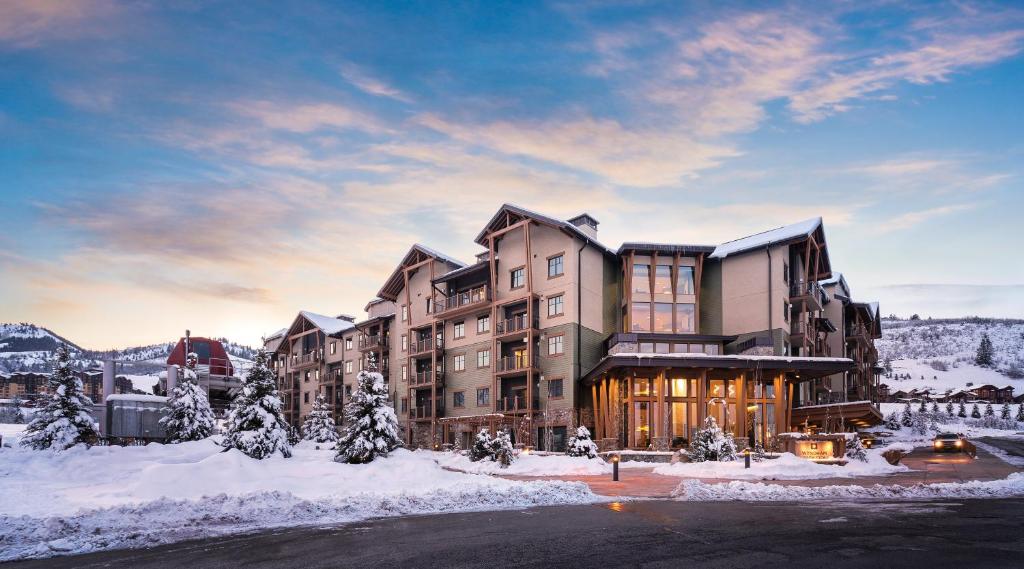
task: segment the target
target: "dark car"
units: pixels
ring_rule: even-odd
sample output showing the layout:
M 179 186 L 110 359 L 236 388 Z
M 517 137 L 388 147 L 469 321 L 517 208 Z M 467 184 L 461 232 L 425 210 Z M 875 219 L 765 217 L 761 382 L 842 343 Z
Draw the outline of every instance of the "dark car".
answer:
M 964 444 L 963 438 L 958 434 L 954 433 L 939 433 L 933 440 L 933 448 L 935 452 L 960 452 L 963 450 Z

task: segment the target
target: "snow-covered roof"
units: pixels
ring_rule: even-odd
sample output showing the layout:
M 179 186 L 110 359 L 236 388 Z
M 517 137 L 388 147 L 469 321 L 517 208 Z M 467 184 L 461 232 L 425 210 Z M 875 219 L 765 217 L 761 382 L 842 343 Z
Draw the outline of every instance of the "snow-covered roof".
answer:
M 782 243 L 793 240 L 808 237 L 822 225 L 822 217 L 816 217 L 793 224 L 776 228 L 721 244 L 716 247 L 710 258 L 724 258 L 731 255 L 765 247 L 775 243 Z
M 502 212 L 509 211 L 519 216 L 531 218 L 541 223 L 561 229 L 585 241 L 589 242 L 607 254 L 614 256 L 615 252 L 584 232 L 574 224 L 545 215 L 514 204 L 504 203 L 492 217 L 473 241 L 481 245 L 487 245 L 484 239 L 493 223 L 500 218 Z
M 819 281 L 819 285 L 826 286 L 838 285 L 844 293 L 841 298 L 841 301 L 844 297 L 847 301 L 851 295 L 851 291 L 849 286 L 842 273 L 838 272 L 834 272 L 832 277 L 830 278 Z
M 138 394 L 112 394 L 106 397 L 106 401 L 126 401 L 141 402 L 162 403 L 166 403 L 168 398 L 162 396 Z
M 327 335 L 335 334 L 354 327 L 353 323 L 346 320 L 318 314 L 307 311 L 300 311 L 300 315 L 308 320 Z
M 452 257 L 433 249 L 419 243 L 413 245 L 419 248 L 430 255 L 439 259 L 461 267 L 465 266 L 466 264 Z

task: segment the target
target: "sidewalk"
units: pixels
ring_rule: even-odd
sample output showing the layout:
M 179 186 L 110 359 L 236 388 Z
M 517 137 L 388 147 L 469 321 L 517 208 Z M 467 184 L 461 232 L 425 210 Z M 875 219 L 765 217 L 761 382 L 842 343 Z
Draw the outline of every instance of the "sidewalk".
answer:
M 937 454 L 926 448 L 919 448 L 901 461 L 912 471 L 885 476 L 846 478 L 831 478 L 811 480 L 762 480 L 773 484 L 809 486 L 851 485 L 868 486 L 878 484 L 889 485 L 896 484 L 905 485 L 994 480 L 1002 479 L 1020 470 L 979 448 L 976 460 L 961 454 Z M 652 468 L 638 468 L 620 469 L 620 481 L 613 482 L 610 475 L 592 476 L 559 476 L 541 477 L 509 476 L 505 478 L 517 480 L 549 480 L 580 481 L 588 484 L 594 493 L 605 496 L 621 496 L 655 498 L 669 498 L 672 492 L 684 478 L 654 474 Z M 705 483 L 719 483 L 731 481 L 727 479 L 699 478 Z M 760 480 L 748 480 L 755 483 Z

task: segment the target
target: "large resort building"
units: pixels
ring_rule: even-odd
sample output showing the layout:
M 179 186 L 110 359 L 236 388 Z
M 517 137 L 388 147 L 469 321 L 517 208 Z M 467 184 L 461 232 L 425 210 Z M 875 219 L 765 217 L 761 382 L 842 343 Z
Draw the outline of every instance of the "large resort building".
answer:
M 587 425 L 603 449 L 665 449 L 683 447 L 708 415 L 739 437 L 769 445 L 778 433 L 809 427 L 833 428 L 873 424 L 881 419 L 876 405 L 877 355 L 872 342 L 880 336 L 878 305 L 853 301 L 847 281 L 832 269 L 822 221 L 817 218 L 718 245 L 626 243 L 614 251 L 597 240 L 598 221 L 586 214 L 564 221 L 506 204 L 494 214 L 474 240 L 482 249 L 470 265 L 423 246 L 414 244 L 366 307 L 366 319 L 301 312 L 289 326 L 267 338 L 289 421 L 297 425 L 308 415 L 318 392 L 331 402 L 339 419 L 360 371 L 372 365 L 383 374 L 409 445 L 430 448 L 453 443 L 465 448 L 479 428 L 508 429 L 518 444 L 545 450 L 561 450 L 575 425 Z

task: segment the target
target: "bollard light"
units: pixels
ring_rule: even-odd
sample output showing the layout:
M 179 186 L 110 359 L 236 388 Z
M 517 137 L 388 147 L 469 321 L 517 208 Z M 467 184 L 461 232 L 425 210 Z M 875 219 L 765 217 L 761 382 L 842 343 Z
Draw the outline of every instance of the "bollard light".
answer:
M 619 465 L 620 457 L 617 453 L 611 456 L 612 460 L 613 466 L 613 481 L 619 481 Z
M 744 457 L 745 469 L 749 469 L 751 466 L 751 450 L 748 446 L 744 451 Z

